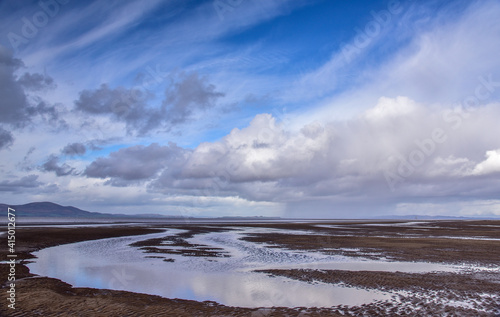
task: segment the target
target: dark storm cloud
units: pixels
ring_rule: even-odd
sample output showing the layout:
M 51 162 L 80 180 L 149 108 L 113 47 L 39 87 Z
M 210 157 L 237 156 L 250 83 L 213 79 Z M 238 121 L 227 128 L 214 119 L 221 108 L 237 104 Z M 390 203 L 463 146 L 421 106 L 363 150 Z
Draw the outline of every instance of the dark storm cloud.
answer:
M 71 167 L 65 163 L 61 165 L 59 163 L 59 158 L 55 155 L 51 155 L 49 158 L 41 167 L 42 170 L 48 172 L 55 172 L 57 176 L 66 176 L 72 174 L 74 174 L 74 168 Z
M 98 158 L 87 167 L 84 173 L 86 176 L 96 178 L 111 178 L 114 185 L 123 185 L 127 182 L 134 182 L 149 179 L 165 168 L 169 169 L 175 167 L 180 162 L 184 162 L 184 156 L 187 150 L 181 148 L 172 143 L 167 146 L 162 146 L 155 143 L 148 146 L 138 145 L 112 152 L 107 158 Z
M 75 104 L 77 110 L 90 115 L 102 115 L 111 116 L 114 120 L 126 123 L 127 133 L 143 135 L 157 128 L 171 129 L 175 125 L 186 122 L 198 110 L 204 110 L 214 106 L 218 98 L 225 95 L 215 91 L 215 85 L 208 83 L 207 77 L 201 77 L 196 73 L 181 73 L 170 77 L 171 83 L 165 94 L 165 98 L 160 108 L 149 106 L 148 102 L 152 96 L 148 91 L 135 88 L 128 89 L 121 87 L 113 89 L 106 84 L 102 84 L 98 90 L 83 90 Z
M 32 175 L 25 176 L 19 179 L 11 181 L 4 181 L 0 182 L 0 191 L 4 191 L 15 192 L 31 188 L 36 188 L 41 186 L 42 184 L 41 182 L 37 181 L 38 177 L 38 175 L 30 174 Z
M 0 150 L 9 146 L 13 143 L 14 139 L 11 133 L 1 127 L 0 128 Z
M 71 156 L 82 155 L 86 153 L 86 147 L 84 144 L 80 143 L 72 143 L 65 146 L 62 151 L 63 154 Z

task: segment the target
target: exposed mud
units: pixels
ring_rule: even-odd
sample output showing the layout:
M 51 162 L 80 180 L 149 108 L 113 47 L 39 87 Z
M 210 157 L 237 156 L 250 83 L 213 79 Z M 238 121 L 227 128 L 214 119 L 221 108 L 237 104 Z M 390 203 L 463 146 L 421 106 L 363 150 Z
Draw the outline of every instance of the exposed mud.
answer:
M 314 230 L 317 234 L 313 236 L 306 234 L 298 234 L 260 233 L 250 235 L 242 239 L 250 242 L 261 243 L 275 247 L 297 250 L 313 250 L 324 253 L 376 259 L 385 258 L 397 261 L 421 261 L 442 263 L 459 264 L 464 263 L 497 267 L 500 263 L 500 230 L 494 225 L 500 225 L 500 221 L 437 221 L 433 222 L 425 222 L 419 225 L 405 226 L 404 223 L 397 227 L 392 223 L 379 223 L 375 226 L 359 223 L 347 223 L 335 224 L 335 228 L 316 227 L 312 225 L 300 227 L 305 229 Z
M 229 255 L 222 249 L 199 244 L 195 244 L 189 243 L 186 239 L 191 238 L 198 234 L 213 232 L 219 232 L 231 230 L 231 229 L 218 228 L 214 227 L 177 227 L 176 229 L 186 230 L 175 235 L 167 235 L 161 238 L 156 238 L 139 241 L 131 244 L 129 246 L 138 247 L 146 253 L 177 254 L 185 256 L 208 257 L 229 257 Z M 170 261 L 174 259 L 164 259 Z
M 19 261 L 16 267 L 16 289 L 17 299 L 15 311 L 8 309 L 6 300 L 0 302 L 0 316 L 277 316 L 500 316 L 500 273 L 497 269 L 500 265 L 500 221 L 434 221 L 408 224 L 400 222 L 340 222 L 309 224 L 275 224 L 163 225 L 167 228 L 186 230 L 178 234 L 159 239 L 151 239 L 139 242 L 134 246 L 145 249 L 149 257 L 163 257 L 162 253 L 186 256 L 219 257 L 228 255 L 223 249 L 191 243 L 187 239 L 203 233 L 226 231 L 238 226 L 263 228 L 265 232 L 248 235 L 242 239 L 272 248 L 315 251 L 323 253 L 403 261 L 421 261 L 489 267 L 489 270 L 471 270 L 458 273 L 449 272 L 417 273 L 296 269 L 286 270 L 264 270 L 261 274 L 270 274 L 313 283 L 340 284 L 344 286 L 394 292 L 393 300 L 379 301 L 359 306 L 349 306 L 341 305 L 328 308 L 303 307 L 291 308 L 278 307 L 256 308 L 245 308 L 224 306 L 216 303 L 164 298 L 157 296 L 120 291 L 74 287 L 55 279 L 33 276 L 25 265 L 33 256 L 31 252 L 55 245 L 95 239 L 160 232 L 161 230 L 139 225 L 128 227 L 64 228 L 24 228 L 17 231 L 16 252 Z M 277 233 L 266 233 L 265 228 L 294 230 L 293 234 Z M 0 274 L 7 277 L 8 265 L 0 263 Z M 6 244 L 0 246 L 0 256 L 5 259 L 7 253 Z M 165 256 L 164 261 L 174 260 Z M 2 286 L 4 293 L 6 286 L 5 282 Z
M 376 310 L 380 313 L 390 314 L 394 312 L 418 311 L 420 316 L 440 316 L 447 312 L 463 316 L 500 315 L 500 281 L 498 273 L 490 272 L 464 273 L 434 272 L 430 273 L 413 273 L 366 271 L 319 270 L 299 269 L 291 270 L 263 270 L 257 271 L 275 276 L 282 276 L 311 283 L 319 282 L 345 285 L 349 287 L 354 287 L 386 291 L 401 291 L 395 300 L 376 304 L 370 304 L 372 310 Z

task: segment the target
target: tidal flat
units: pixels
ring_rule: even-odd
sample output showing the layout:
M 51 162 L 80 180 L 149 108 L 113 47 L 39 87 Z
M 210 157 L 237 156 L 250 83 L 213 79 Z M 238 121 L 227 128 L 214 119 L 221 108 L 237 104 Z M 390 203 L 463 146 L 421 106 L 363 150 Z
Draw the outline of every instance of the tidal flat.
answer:
M 252 223 L 225 222 L 145 223 L 52 227 L 45 224 L 17 229 L 18 261 L 16 272 L 17 306 L 14 314 L 3 303 L 0 307 L 1 315 L 30 316 L 40 314 L 47 316 L 79 315 L 85 316 L 497 316 L 500 312 L 500 221 L 475 220 L 471 221 L 320 221 Z M 1 263 L 1 272 L 6 276 L 9 265 Z M 1 253 L 5 259 L 7 251 L 2 245 Z

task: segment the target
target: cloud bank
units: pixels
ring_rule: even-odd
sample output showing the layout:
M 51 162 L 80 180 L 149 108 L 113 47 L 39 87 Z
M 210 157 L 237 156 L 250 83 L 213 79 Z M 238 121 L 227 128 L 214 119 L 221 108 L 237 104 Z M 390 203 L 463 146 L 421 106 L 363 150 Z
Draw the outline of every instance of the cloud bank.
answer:
M 382 97 L 376 105 L 353 120 L 324 124 L 313 122 L 306 125 L 298 132 L 289 132 L 269 114 L 258 115 L 243 129 L 235 129 L 219 141 L 202 143 L 192 151 L 174 145 L 162 146 L 155 144 L 126 148 L 94 161 L 85 170 L 86 177 L 106 178 L 109 184 L 117 186 L 146 182 L 150 191 L 173 195 L 240 197 L 248 200 L 292 204 L 297 201 L 318 200 L 324 201 L 324 208 L 330 208 L 338 201 L 355 206 L 362 203 L 366 196 L 374 196 L 387 201 L 407 200 L 416 201 L 439 200 L 439 196 L 452 197 L 468 197 L 472 191 L 475 198 L 492 199 L 500 184 L 497 179 L 500 169 L 497 135 L 500 131 L 495 119 L 500 116 L 499 104 L 487 104 L 468 112 L 461 108 L 434 111 L 405 97 L 390 98 Z M 460 125 L 455 124 L 462 117 Z

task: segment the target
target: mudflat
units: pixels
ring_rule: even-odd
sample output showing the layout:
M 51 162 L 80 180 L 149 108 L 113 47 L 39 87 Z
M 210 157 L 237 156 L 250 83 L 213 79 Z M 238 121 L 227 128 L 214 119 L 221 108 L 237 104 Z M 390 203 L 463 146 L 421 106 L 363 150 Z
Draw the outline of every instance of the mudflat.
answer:
M 470 221 L 358 222 L 239 224 L 168 224 L 66 228 L 41 227 L 29 228 L 19 228 L 16 233 L 18 263 L 16 269 L 16 310 L 9 309 L 5 299 L 0 306 L 0 315 L 5 316 L 249 316 L 472 316 L 498 316 L 500 312 L 500 221 Z M 337 270 L 306 268 L 258 270 L 262 274 L 284 277 L 309 283 L 321 283 L 374 290 L 398 292 L 391 300 L 377 301 L 359 306 L 338 305 L 326 308 L 316 307 L 271 307 L 249 308 L 224 306 L 218 303 L 166 298 L 152 295 L 112 290 L 74 287 L 54 278 L 34 276 L 25 264 L 33 258 L 32 252 L 49 247 L 73 242 L 160 232 L 162 228 L 183 229 L 180 233 L 158 239 L 143 239 L 132 246 L 143 250 L 146 256 L 164 257 L 168 262 L 170 254 L 185 256 L 212 257 L 226 257 L 230 255 L 222 249 L 191 243 L 189 239 L 201 234 L 227 231 L 240 227 L 263 228 L 257 233 L 248 234 L 240 239 L 271 248 L 314 251 L 319 253 L 377 260 L 440 263 L 460 265 L 470 269 L 457 272 L 436 272 L 414 273 L 358 270 Z M 5 263 L 0 265 L 0 275 L 7 276 L 9 268 Z M 0 247 L 1 256 L 5 259 L 8 251 L 5 244 Z M 172 247 L 167 251 L 158 247 L 166 242 Z M 7 283 L 3 283 L 1 291 L 6 292 Z M 283 233 L 272 229 L 287 229 Z

